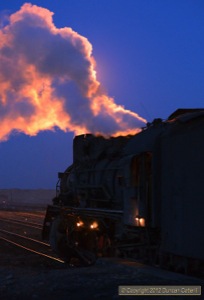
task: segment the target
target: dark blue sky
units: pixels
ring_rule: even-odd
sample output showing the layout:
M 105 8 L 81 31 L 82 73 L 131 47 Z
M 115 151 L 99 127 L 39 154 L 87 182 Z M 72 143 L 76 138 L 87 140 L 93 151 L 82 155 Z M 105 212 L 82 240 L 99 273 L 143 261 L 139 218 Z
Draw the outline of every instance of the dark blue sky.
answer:
M 159 117 L 165 119 L 177 108 L 199 108 L 204 106 L 204 0 L 198 0 L 71 0 L 49 0 L 31 1 L 31 3 L 47 8 L 54 12 L 54 22 L 57 27 L 70 27 L 81 35 L 86 36 L 93 46 L 93 55 L 97 63 L 97 76 L 110 96 L 114 97 L 116 103 L 124 105 L 126 109 L 132 110 L 149 121 Z M 63 171 L 72 161 L 72 147 L 73 133 L 65 133 L 57 129 L 55 132 L 48 131 L 39 133 L 36 137 L 31 137 L 24 134 L 12 134 L 8 141 L 0 143 L 0 188 L 54 188 L 57 180 L 57 171 Z M 24 1 L 8 0 L 0 3 L 0 16 L 19 10 Z

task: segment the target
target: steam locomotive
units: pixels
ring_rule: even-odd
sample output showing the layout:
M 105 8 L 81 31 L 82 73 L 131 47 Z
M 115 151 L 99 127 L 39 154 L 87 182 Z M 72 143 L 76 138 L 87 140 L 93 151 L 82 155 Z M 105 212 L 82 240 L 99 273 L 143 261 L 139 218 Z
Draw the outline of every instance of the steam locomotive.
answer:
M 49 240 L 52 249 L 63 259 L 69 263 L 88 265 L 94 264 L 97 258 L 103 256 L 114 256 L 138 258 L 171 270 L 180 271 L 187 273 L 202 271 L 204 266 L 204 109 L 178 109 L 166 120 L 156 119 L 142 128 L 140 133 L 133 136 L 124 136 L 107 138 L 90 134 L 75 136 L 73 143 L 73 164 L 62 173 L 58 174 L 57 192 L 52 205 L 48 206 L 44 222 L 43 232 L 43 238 Z

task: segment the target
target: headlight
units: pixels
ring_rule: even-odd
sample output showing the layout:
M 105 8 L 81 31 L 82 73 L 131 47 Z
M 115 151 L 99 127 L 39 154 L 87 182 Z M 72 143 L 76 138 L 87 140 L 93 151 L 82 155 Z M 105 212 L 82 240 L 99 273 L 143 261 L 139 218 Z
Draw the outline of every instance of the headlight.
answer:
M 91 229 L 96 229 L 98 227 L 98 223 L 94 221 L 90 226 Z
M 85 224 L 81 221 L 79 221 L 76 223 L 77 227 L 81 227 Z

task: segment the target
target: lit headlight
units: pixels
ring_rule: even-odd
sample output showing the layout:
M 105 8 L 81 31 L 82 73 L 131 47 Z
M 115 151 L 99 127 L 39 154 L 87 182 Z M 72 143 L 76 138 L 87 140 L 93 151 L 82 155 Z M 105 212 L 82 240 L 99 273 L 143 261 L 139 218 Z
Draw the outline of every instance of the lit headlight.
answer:
M 82 227 L 84 223 L 81 221 L 79 221 L 76 223 L 77 227 Z
M 93 222 L 90 226 L 91 229 L 96 229 L 98 227 L 98 223 L 97 222 Z
M 136 225 L 141 227 L 145 227 L 145 219 L 140 217 L 141 216 L 136 216 L 135 221 L 136 219 Z

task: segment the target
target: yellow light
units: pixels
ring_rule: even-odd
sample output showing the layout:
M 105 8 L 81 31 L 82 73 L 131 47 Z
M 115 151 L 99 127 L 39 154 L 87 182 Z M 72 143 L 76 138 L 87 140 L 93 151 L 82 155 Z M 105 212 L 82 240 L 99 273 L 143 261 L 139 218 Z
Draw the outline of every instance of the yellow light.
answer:
M 136 226 L 145 227 L 145 219 L 138 216 L 136 217 L 135 218 L 136 222 Z
M 140 220 L 140 225 L 141 227 L 145 227 L 145 219 L 144 218 L 140 218 L 139 222 Z
M 82 221 L 78 221 L 76 225 L 78 226 L 76 227 L 79 227 L 83 226 L 84 223 Z
M 96 229 L 98 227 L 98 223 L 97 222 L 93 222 L 90 226 L 91 229 Z

